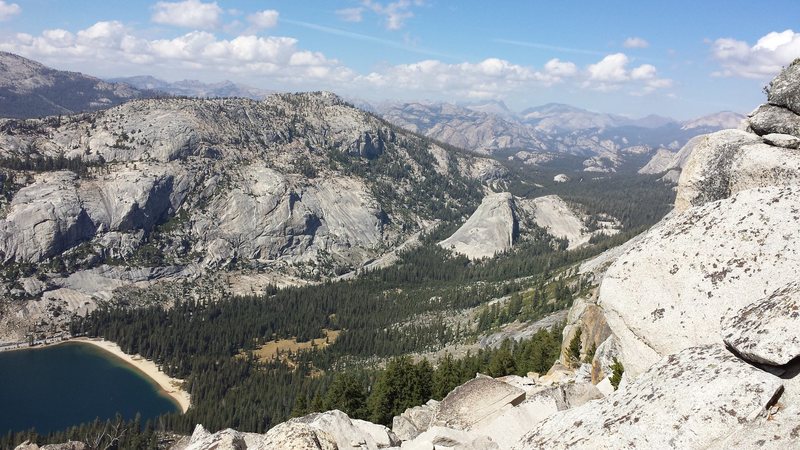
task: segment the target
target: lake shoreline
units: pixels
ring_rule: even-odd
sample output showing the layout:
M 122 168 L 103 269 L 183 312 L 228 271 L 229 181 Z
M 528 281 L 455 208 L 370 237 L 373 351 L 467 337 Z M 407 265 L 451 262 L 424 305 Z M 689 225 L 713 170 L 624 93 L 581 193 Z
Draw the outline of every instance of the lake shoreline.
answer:
M 4 349 L 4 351 L 16 351 L 41 349 L 71 343 L 78 343 L 85 344 L 104 351 L 142 375 L 156 385 L 162 393 L 178 406 L 182 413 L 186 413 L 191 403 L 190 394 L 181 388 L 183 380 L 171 377 L 159 369 L 155 362 L 146 359 L 139 355 L 130 355 L 124 352 L 116 343 L 99 338 L 76 337 L 61 339 L 54 339 L 53 342 L 39 343 L 32 346 L 23 346 Z

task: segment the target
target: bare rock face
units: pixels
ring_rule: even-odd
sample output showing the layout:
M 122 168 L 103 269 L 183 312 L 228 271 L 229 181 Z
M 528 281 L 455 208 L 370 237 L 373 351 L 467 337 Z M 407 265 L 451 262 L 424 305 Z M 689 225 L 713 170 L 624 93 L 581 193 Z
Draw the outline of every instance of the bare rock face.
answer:
M 600 287 L 599 301 L 609 325 L 618 341 L 621 359 L 628 374 L 634 377 L 662 357 L 689 347 L 722 342 L 720 320 L 730 310 L 738 310 L 796 280 L 800 254 L 800 229 L 796 226 L 800 209 L 800 185 L 754 189 L 743 191 L 729 198 L 693 208 L 664 220 L 650 231 L 610 267 Z
M 662 359 L 625 388 L 601 400 L 552 415 L 535 427 L 512 448 L 519 449 L 567 449 L 664 448 L 700 449 L 708 446 L 766 415 L 766 408 L 776 400 L 782 390 L 781 380 L 740 360 L 728 352 L 720 344 L 703 347 L 693 347 Z
M 414 440 L 403 442 L 401 449 L 406 450 L 454 449 L 463 450 L 500 450 L 501 447 L 489 437 L 466 431 L 449 428 L 434 426 L 417 437 Z
M 208 432 L 199 424 L 195 429 L 186 450 L 247 450 L 248 446 L 245 440 L 245 434 L 232 429 L 226 429 L 213 434 Z
M 333 437 L 323 431 L 301 422 L 294 422 L 291 421 L 282 423 L 271 429 L 264 436 L 257 440 L 251 448 L 262 450 L 275 449 L 298 450 L 337 450 L 339 449 Z
M 530 211 L 536 224 L 541 227 L 546 228 L 552 236 L 568 239 L 568 248 L 572 249 L 588 242 L 593 233 L 587 232 L 580 213 L 576 212 L 573 208 L 557 195 L 549 195 L 521 201 L 521 209 Z M 609 224 L 609 230 L 603 230 L 609 233 L 613 233 L 617 231 Z
M 744 358 L 753 362 L 779 366 L 785 365 L 800 355 L 800 305 L 800 285 L 795 281 L 776 290 L 767 297 L 738 310 L 729 312 L 722 320 L 722 334 L 724 341 Z
M 32 443 L 26 441 L 16 447 L 15 450 L 88 450 L 89 448 L 85 443 L 77 441 L 69 441 L 65 443 L 55 444 L 50 444 L 42 446 Z
M 406 409 L 401 415 L 393 417 L 392 431 L 398 438 L 404 441 L 413 439 L 429 428 L 434 416 L 438 410 L 439 406 L 439 402 L 435 400 L 429 400 L 426 404 Z
M 507 405 L 515 406 L 525 400 L 525 391 L 490 377 L 479 376 L 456 388 L 451 392 L 440 402 L 439 409 L 434 416 L 431 426 L 440 426 L 462 430 L 468 430 L 476 424 L 498 414 Z
M 800 114 L 800 62 L 796 60 L 783 70 L 771 81 L 768 90 L 768 103 L 783 107 Z
M 7 216 L 0 221 L 0 252 L 3 262 L 17 260 L 36 262 L 56 254 L 93 235 L 95 228 L 89 216 L 83 207 L 77 191 L 76 176 L 70 172 L 63 171 L 40 174 L 33 184 L 22 189 L 15 195 L 9 207 Z
M 757 135 L 766 135 L 780 133 L 795 136 L 800 136 L 800 115 L 788 109 L 770 104 L 766 104 L 760 106 L 749 115 L 748 122 L 750 127 Z
M 749 144 L 761 143 L 761 139 L 756 135 L 737 130 L 725 130 L 696 138 L 691 155 L 682 170 L 679 181 L 678 193 L 675 202 L 675 210 L 682 211 L 692 206 L 728 197 L 731 193 L 730 182 L 732 178 L 731 168 L 743 146 Z
M 596 303 L 596 298 L 577 298 L 570 309 L 566 320 L 566 324 L 562 334 L 563 335 L 560 360 L 563 365 L 570 365 L 575 363 L 569 353 L 569 347 L 577 332 L 581 331 L 581 361 L 591 349 L 596 349 L 611 335 L 611 331 L 606 321 L 602 310 Z
M 229 429 L 214 433 L 209 433 L 200 424 L 196 427 L 186 450 L 245 450 L 249 449 L 266 450 L 331 450 L 355 448 L 374 450 L 400 446 L 400 440 L 385 427 L 360 420 L 352 420 L 343 412 L 334 410 L 323 413 L 317 413 L 290 420 L 280 424 L 269 430 L 266 434 L 244 433 Z
M 762 418 L 752 423 L 718 443 L 709 447 L 709 450 L 727 450 L 731 449 L 744 450 L 759 450 L 767 448 L 782 449 L 789 449 L 800 448 L 800 424 L 797 420 L 800 409 L 794 405 L 773 415 Z
M 393 447 L 400 444 L 400 439 L 386 427 L 361 420 L 350 419 L 345 413 L 337 410 L 320 413 L 312 414 L 288 421 L 287 424 L 297 423 L 306 425 L 330 436 L 338 448 L 342 449 L 349 448 L 359 448 L 371 450 Z M 275 448 L 284 448 L 277 445 Z
M 765 142 L 770 145 L 792 149 L 796 149 L 800 148 L 800 138 L 790 135 L 777 133 L 773 133 L 762 136 Z
M 514 240 L 514 233 L 517 222 L 514 211 L 514 199 L 510 193 L 499 193 L 486 196 L 479 207 L 461 227 L 450 237 L 439 243 L 441 247 L 452 250 L 473 259 L 479 259 L 493 256 L 498 253 L 510 249 Z

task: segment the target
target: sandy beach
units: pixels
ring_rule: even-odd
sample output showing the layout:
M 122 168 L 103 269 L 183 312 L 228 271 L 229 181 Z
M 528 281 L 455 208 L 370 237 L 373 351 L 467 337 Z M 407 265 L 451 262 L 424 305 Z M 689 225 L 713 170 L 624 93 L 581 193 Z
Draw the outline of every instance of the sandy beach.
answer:
M 130 365 L 147 376 L 160 386 L 162 390 L 172 398 L 180 407 L 184 414 L 188 409 L 190 405 L 190 394 L 180 388 L 183 380 L 170 377 L 158 369 L 157 365 L 152 361 L 146 359 L 138 355 L 131 355 L 124 353 L 118 345 L 112 342 L 101 339 L 83 338 L 70 339 L 63 342 L 79 342 L 89 344 L 101 349 L 111 354 Z

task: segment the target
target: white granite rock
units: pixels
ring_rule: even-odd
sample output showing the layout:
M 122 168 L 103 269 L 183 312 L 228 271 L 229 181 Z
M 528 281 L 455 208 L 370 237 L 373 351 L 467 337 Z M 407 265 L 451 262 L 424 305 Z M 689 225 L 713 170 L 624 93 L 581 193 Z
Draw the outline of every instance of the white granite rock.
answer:
M 721 342 L 720 320 L 727 311 L 740 309 L 797 279 L 797 268 L 800 263 L 800 228 L 796 227 L 800 216 L 800 185 L 746 190 L 726 199 L 695 207 L 666 219 L 653 228 L 609 269 L 600 287 L 599 303 L 619 345 L 620 357 L 628 374 L 635 377 L 660 358 L 688 347 Z
M 513 244 L 515 226 L 517 222 L 514 212 L 514 198 L 508 193 L 489 194 L 484 198 L 481 204 L 465 223 L 452 235 L 438 244 L 442 247 L 464 255 L 471 259 L 479 259 L 493 256 L 498 253 L 508 250 Z
M 525 400 L 525 391 L 498 380 L 488 377 L 480 376 L 469 381 L 453 390 L 440 402 L 438 410 L 434 416 L 431 425 L 462 430 L 468 430 L 477 423 L 488 420 L 497 415 L 507 405 L 515 406 Z
M 750 114 L 747 120 L 753 132 L 761 136 L 777 133 L 795 136 L 800 136 L 800 115 L 786 108 L 769 104 L 765 104 L 760 106 Z
M 374 450 L 396 446 L 400 444 L 400 440 L 387 427 L 360 420 L 351 419 L 343 412 L 336 410 L 321 413 L 317 413 L 290 420 L 286 424 L 298 423 L 307 425 L 328 435 L 336 444 L 341 449 L 354 447 L 363 449 Z
M 601 400 L 588 403 L 580 407 L 557 413 L 542 421 L 512 448 L 518 449 L 567 449 L 670 448 L 693 449 L 706 448 L 766 415 L 766 408 L 776 400 L 782 390 L 781 380 L 738 359 L 719 344 L 705 347 L 693 347 L 662 359 L 623 390 L 618 391 Z
M 774 365 L 785 365 L 800 355 L 800 284 L 795 281 L 776 290 L 764 299 L 758 300 L 738 310 L 731 310 L 722 320 L 722 336 L 726 344 L 730 346 L 744 358 L 753 362 Z
M 749 144 L 760 143 L 761 139 L 756 135 L 737 130 L 724 130 L 695 138 L 693 142 L 693 150 L 685 163 L 678 181 L 679 185 L 675 205 L 676 211 L 683 211 L 689 207 L 724 198 L 730 195 L 730 168 L 743 146 Z
M 796 60 L 780 72 L 770 83 L 768 89 L 768 102 L 771 104 L 781 106 L 800 114 L 800 61 Z
M 431 450 L 444 449 L 463 450 L 500 450 L 501 448 L 491 439 L 483 435 L 477 433 L 438 426 L 434 426 L 411 441 L 406 441 L 402 443 L 401 449 L 406 450 Z
M 435 400 L 429 400 L 426 404 L 406 409 L 401 415 L 393 417 L 392 431 L 398 438 L 404 441 L 412 439 L 428 429 L 439 406 L 439 402 Z
M 791 135 L 785 134 L 774 133 L 761 136 L 767 144 L 791 149 L 798 149 L 800 146 L 800 138 Z

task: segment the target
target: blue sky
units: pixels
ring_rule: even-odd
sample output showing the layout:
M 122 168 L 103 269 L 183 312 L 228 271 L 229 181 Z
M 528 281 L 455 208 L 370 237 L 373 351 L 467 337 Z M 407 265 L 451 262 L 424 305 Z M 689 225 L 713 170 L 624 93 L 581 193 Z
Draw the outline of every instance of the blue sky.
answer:
M 724 109 L 747 113 L 763 100 L 761 89 L 781 67 L 800 55 L 800 34 L 793 31 L 800 16 L 799 1 L 549 1 L 339 0 L 201 1 L 0 0 L 0 49 L 18 53 L 60 69 L 76 70 L 103 77 L 149 74 L 169 80 L 190 79 L 217 81 L 227 79 L 273 90 L 332 90 L 345 96 L 371 100 L 477 102 L 500 99 L 516 110 L 549 102 L 563 102 L 593 110 L 637 116 L 654 113 L 685 119 Z

